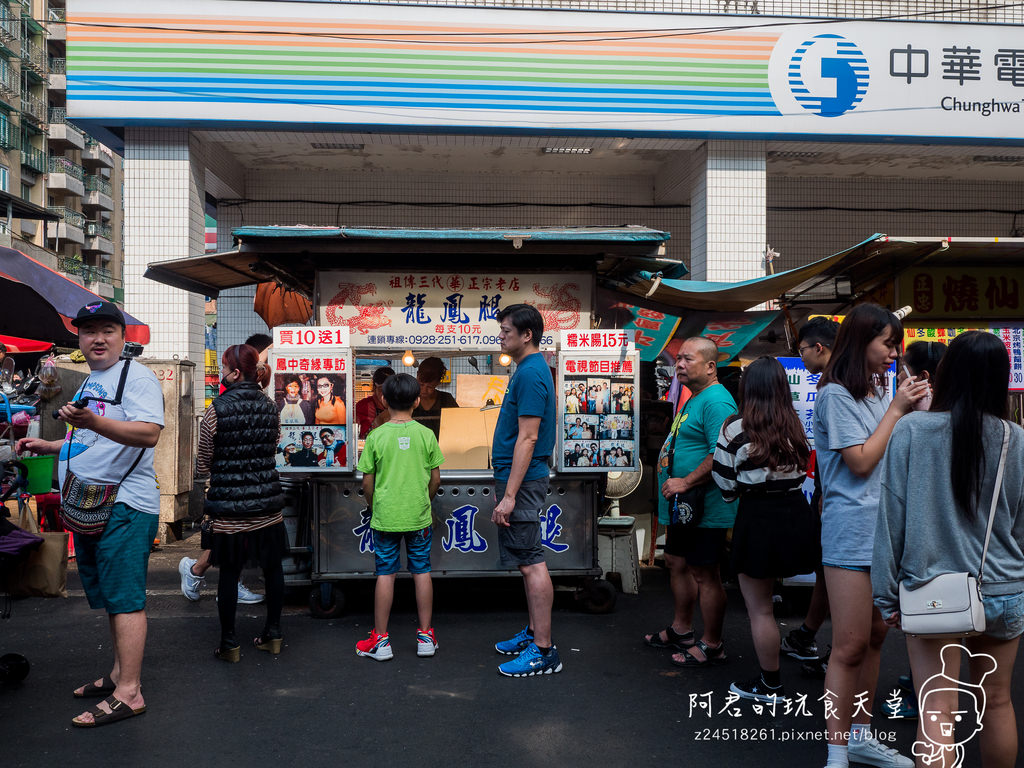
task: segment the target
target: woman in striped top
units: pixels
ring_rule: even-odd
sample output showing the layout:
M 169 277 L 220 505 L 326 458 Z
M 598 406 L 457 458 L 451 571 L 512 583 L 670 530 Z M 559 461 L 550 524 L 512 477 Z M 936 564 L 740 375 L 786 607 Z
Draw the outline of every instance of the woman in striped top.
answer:
M 730 690 L 743 698 L 761 701 L 785 698 L 779 674 L 780 634 L 773 615 L 772 588 L 775 579 L 813 571 L 819 556 L 820 527 L 801 489 L 806 473 L 809 449 L 802 426 L 794 410 L 785 370 L 776 359 L 762 356 L 745 368 L 741 382 L 741 411 L 723 424 L 714 456 L 712 476 L 726 500 L 740 499 L 732 537 L 732 562 L 747 609 L 755 648 L 761 670 L 760 676 L 744 683 L 731 683 Z

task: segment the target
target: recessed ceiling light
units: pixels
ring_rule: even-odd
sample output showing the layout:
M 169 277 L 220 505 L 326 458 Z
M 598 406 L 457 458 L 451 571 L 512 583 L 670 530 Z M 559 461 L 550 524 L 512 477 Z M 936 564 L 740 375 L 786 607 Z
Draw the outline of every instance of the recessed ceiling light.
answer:
M 544 147 L 544 153 L 553 154 L 589 154 L 592 152 L 592 148 L 588 147 Z
M 312 142 L 310 146 L 315 149 L 326 149 L 349 150 L 361 150 L 364 148 L 364 144 L 347 143 L 322 142 Z

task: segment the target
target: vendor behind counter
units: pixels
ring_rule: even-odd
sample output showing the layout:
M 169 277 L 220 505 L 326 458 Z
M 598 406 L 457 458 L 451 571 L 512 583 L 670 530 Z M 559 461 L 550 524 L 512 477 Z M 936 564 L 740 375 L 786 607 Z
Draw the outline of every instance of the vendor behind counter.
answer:
M 438 389 L 439 384 L 447 372 L 447 368 L 442 360 L 437 357 L 428 357 L 421 362 L 417 371 L 417 380 L 420 385 L 420 404 L 413 411 L 412 415 L 414 420 L 431 429 L 436 437 L 440 437 L 441 408 L 459 408 L 455 397 L 450 393 Z

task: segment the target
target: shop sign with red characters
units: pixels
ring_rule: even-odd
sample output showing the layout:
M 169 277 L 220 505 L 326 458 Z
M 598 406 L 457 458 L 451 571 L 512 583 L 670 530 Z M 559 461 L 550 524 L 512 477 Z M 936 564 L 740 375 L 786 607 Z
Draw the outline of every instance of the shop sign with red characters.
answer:
M 316 290 L 321 298 L 317 322 L 329 328 L 347 328 L 354 347 L 493 349 L 499 346 L 497 313 L 511 304 L 524 303 L 536 306 L 544 320 L 543 346 L 553 345 L 559 331 L 587 328 L 591 325 L 592 277 L 583 273 L 447 273 L 389 270 L 372 272 L 320 271 Z

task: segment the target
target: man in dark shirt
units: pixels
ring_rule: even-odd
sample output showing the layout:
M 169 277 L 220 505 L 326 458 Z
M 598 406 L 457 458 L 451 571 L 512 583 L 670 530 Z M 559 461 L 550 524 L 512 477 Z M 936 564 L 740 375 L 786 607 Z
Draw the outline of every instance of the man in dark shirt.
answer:
M 499 666 L 499 672 L 505 676 L 520 677 L 561 672 L 562 666 L 558 652 L 551 639 L 552 582 L 545 562 L 541 541 L 540 515 L 545 506 L 549 479 L 549 459 L 555 443 L 556 415 L 554 384 L 550 370 L 539 348 L 543 332 L 543 318 L 534 306 L 516 303 L 498 313 L 501 349 L 515 360 L 517 367 L 509 383 L 495 428 L 492 447 L 496 505 L 491 519 L 498 527 L 501 565 L 518 567 L 524 578 L 530 620 L 527 626 L 513 637 L 495 644 L 497 652 L 517 657 Z
M 291 456 L 290 466 L 295 467 L 314 467 L 318 466 L 318 455 L 313 449 L 314 436 L 312 432 L 304 431 L 301 435 L 303 449 L 296 452 Z

